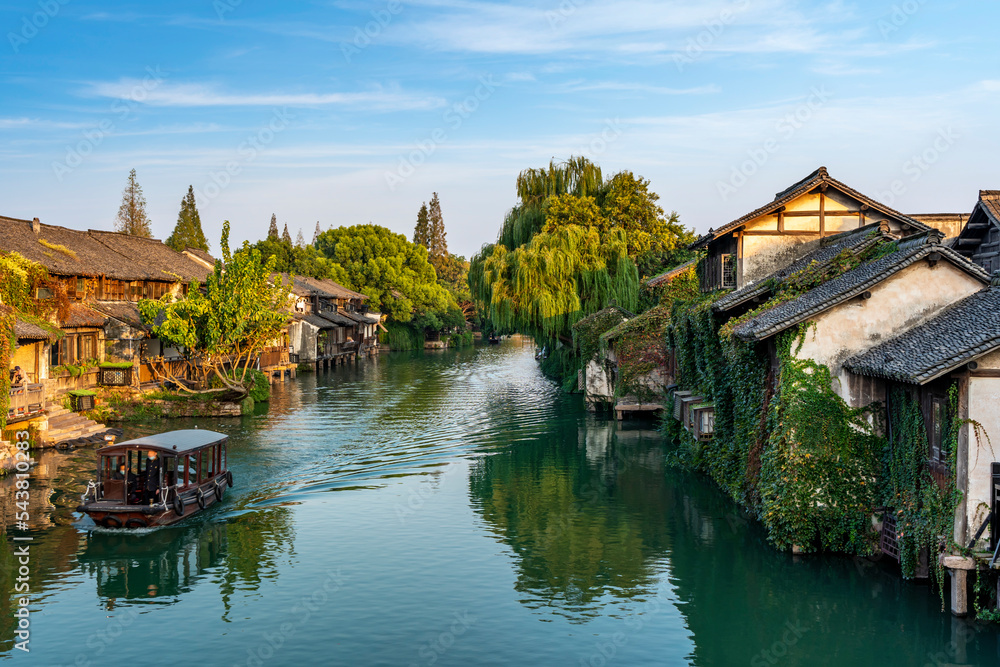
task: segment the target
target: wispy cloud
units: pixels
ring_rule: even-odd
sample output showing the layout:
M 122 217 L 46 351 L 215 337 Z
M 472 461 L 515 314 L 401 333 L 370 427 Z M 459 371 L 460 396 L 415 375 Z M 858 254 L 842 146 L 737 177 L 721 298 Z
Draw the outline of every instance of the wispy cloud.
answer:
M 659 95 L 700 95 L 718 93 L 722 90 L 719 86 L 712 84 L 688 88 L 677 88 L 658 86 L 648 84 L 613 81 L 593 82 L 573 81 L 560 86 L 561 92 L 572 93 L 593 91 L 597 92 L 608 91 L 641 93 Z
M 164 107 L 284 107 L 314 107 L 337 106 L 376 111 L 414 111 L 441 108 L 446 100 L 437 96 L 408 94 L 398 90 L 378 88 L 374 90 L 359 92 L 301 93 L 244 93 L 226 92 L 211 84 L 189 83 L 164 83 L 143 95 L 142 99 L 136 101 L 146 105 Z M 121 79 L 115 82 L 97 82 L 90 84 L 86 91 L 89 95 L 117 99 L 134 99 L 134 91 L 141 81 L 134 79 Z

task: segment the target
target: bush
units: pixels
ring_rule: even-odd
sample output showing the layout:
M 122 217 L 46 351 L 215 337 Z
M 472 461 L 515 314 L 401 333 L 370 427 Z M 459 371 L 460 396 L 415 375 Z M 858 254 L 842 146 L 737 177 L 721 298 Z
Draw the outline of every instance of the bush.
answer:
M 269 402 L 271 390 L 267 376 L 261 371 L 252 369 L 247 372 L 246 379 L 246 384 L 250 389 L 249 396 L 257 403 Z

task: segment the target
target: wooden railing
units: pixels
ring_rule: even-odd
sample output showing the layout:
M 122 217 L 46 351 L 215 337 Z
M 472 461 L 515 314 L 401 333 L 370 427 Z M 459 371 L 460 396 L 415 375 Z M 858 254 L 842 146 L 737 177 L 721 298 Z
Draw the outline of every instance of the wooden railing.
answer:
M 40 384 L 28 384 L 17 387 L 12 387 L 9 392 L 10 400 L 8 410 L 8 421 L 14 421 L 34 416 L 42 413 L 44 402 L 44 386 Z
M 285 365 L 289 364 L 289 353 L 287 347 L 274 347 L 266 349 L 261 353 L 260 362 L 261 368 L 267 368 Z

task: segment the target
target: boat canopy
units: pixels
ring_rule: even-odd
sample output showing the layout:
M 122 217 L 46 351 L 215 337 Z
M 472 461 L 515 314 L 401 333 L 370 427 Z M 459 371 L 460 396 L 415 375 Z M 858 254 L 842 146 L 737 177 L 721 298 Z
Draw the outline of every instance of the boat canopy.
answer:
M 176 453 L 189 452 L 220 443 L 229 439 L 227 435 L 207 430 L 197 429 L 185 429 L 151 435 L 119 443 L 102 448 L 97 451 L 97 455 L 106 455 L 126 450 L 143 449 L 150 449 L 163 451 L 171 454 Z

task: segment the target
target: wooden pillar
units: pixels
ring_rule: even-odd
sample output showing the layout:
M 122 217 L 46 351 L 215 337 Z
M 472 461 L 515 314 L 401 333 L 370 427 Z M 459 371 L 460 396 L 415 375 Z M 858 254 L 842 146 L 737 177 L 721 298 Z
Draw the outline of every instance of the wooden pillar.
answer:
M 968 492 L 969 432 L 971 425 L 966 422 L 961 427 L 958 434 L 955 477 L 956 485 L 961 494 L 961 500 L 957 505 L 955 512 L 953 537 L 956 544 L 966 546 L 969 540 L 967 500 Z M 970 374 L 966 371 L 958 380 L 958 419 L 969 419 L 969 402 Z
M 951 610 L 953 615 L 963 617 L 968 614 L 968 570 L 955 569 L 949 571 L 951 578 Z

